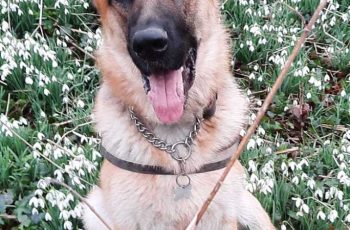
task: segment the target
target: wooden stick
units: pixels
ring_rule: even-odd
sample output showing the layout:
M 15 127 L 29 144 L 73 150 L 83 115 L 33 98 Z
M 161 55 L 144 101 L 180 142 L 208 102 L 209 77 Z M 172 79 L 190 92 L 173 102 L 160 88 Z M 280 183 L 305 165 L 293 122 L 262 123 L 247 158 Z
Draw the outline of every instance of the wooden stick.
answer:
M 205 202 L 202 206 L 198 213 L 193 219 L 190 225 L 185 229 L 192 229 L 197 226 L 213 200 L 237 159 L 243 151 L 246 145 L 251 137 L 255 132 L 255 131 L 266 112 L 274 97 L 281 85 L 286 76 L 286 75 L 298 53 L 305 41 L 309 33 L 312 29 L 319 15 L 322 10 L 327 4 L 327 0 L 322 0 L 316 10 L 308 24 L 304 29 L 303 33 L 294 48 L 285 65 L 281 71 L 269 94 L 267 96 L 261 108 L 258 113 L 256 118 L 253 124 L 251 125 L 246 134 L 243 138 L 236 151 L 233 155 L 230 161 L 219 179 Z
M 299 147 L 294 147 L 289 149 L 288 149 L 275 152 L 276 156 L 278 154 L 282 154 L 298 151 L 299 149 Z

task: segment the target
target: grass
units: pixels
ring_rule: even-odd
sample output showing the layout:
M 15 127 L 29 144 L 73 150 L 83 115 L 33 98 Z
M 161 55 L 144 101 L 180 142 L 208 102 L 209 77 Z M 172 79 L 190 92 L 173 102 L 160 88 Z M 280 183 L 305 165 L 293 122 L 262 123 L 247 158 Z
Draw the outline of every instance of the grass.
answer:
M 98 18 L 87 0 L 54 1 L 48 0 L 43 1 L 44 8 L 37 2 L 30 0 L 8 2 L 0 0 L 0 116 L 6 126 L 0 124 L 0 229 L 74 229 L 81 228 L 79 200 L 63 187 L 47 184 L 45 178 L 49 177 L 64 181 L 84 196 L 97 181 L 97 173 L 101 162 L 98 139 L 91 126 L 91 113 L 95 93 L 98 88 L 99 74 L 90 55 L 100 40 Z M 349 131 L 350 117 L 350 0 L 331 1 L 300 54 L 258 131 L 251 141 L 241 160 L 248 170 L 247 188 L 255 194 L 269 213 L 277 227 L 283 229 L 349 229 L 350 221 L 350 135 Z M 318 4 L 317 0 L 305 1 L 292 0 L 280 2 L 228 0 L 222 4 L 223 16 L 232 36 L 233 72 L 251 100 L 251 120 L 263 101 L 302 30 L 304 20 L 308 20 Z

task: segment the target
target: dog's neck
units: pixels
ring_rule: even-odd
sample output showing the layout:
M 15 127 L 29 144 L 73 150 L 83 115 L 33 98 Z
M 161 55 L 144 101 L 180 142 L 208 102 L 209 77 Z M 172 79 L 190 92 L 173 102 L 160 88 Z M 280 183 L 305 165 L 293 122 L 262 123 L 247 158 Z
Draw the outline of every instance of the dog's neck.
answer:
M 115 97 L 108 86 L 103 84 L 97 97 L 97 102 L 95 108 L 96 129 L 101 136 L 104 146 L 108 152 L 121 159 L 136 163 L 151 165 L 157 165 L 164 166 L 171 170 L 172 169 L 178 167 L 178 163 L 173 160 L 169 154 L 153 147 L 136 128 L 134 122 L 131 121 L 129 112 L 124 103 Z M 188 163 L 189 167 L 199 167 L 204 164 L 227 158 L 227 153 L 221 153 L 220 150 L 238 140 L 239 134 L 243 121 L 244 111 L 237 109 L 244 106 L 237 103 L 235 99 L 227 97 L 221 88 L 221 93 L 224 98 L 219 98 L 217 102 L 218 109 L 214 116 L 214 109 L 211 103 L 207 102 L 208 106 L 203 106 L 200 115 L 210 116 L 203 121 L 197 138 L 193 146 L 193 153 L 191 158 Z M 184 140 L 191 130 L 195 121 L 195 116 L 189 112 L 179 124 L 165 125 L 158 123 L 153 123 L 149 128 L 154 134 L 171 144 Z M 147 116 L 141 118 L 147 121 Z M 230 86 L 227 91 L 233 90 Z

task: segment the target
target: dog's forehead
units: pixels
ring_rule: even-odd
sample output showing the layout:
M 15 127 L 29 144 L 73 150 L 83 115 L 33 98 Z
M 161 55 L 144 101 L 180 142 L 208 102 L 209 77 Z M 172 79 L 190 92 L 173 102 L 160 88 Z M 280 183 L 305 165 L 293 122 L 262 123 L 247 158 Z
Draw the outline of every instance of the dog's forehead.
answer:
M 135 12 L 139 13 L 142 12 L 145 14 L 155 14 L 155 9 L 158 9 L 159 11 L 164 10 L 177 12 L 182 11 L 187 12 L 195 10 L 195 5 L 198 0 L 93 0 L 93 3 L 102 17 L 107 14 L 109 9 L 114 9 L 118 8 L 117 11 L 123 14 L 126 14 L 131 12 Z

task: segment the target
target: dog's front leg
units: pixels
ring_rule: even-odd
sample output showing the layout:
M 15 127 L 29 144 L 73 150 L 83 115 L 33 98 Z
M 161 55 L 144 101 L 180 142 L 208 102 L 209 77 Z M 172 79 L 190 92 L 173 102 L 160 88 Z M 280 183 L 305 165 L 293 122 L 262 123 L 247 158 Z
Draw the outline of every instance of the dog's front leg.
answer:
M 109 228 L 112 228 L 112 230 L 119 230 L 119 228 L 115 227 L 110 219 L 108 218 L 109 216 L 104 207 L 104 202 L 102 199 L 103 196 L 99 187 L 94 187 L 96 188 L 93 188 L 89 195 L 88 194 L 87 200 L 89 203 L 106 223 L 106 225 L 107 223 Z M 83 220 L 85 229 L 88 230 L 109 230 L 103 222 L 97 217 L 96 213 L 92 212 L 86 205 L 84 208 Z
M 250 192 L 246 191 L 244 191 L 242 195 L 244 195 L 243 196 L 240 203 L 239 201 L 239 207 L 237 207 L 238 212 L 237 213 L 237 217 L 239 224 L 238 230 L 239 229 L 262 230 L 274 230 L 275 228 L 272 223 L 268 215 L 259 202 Z

